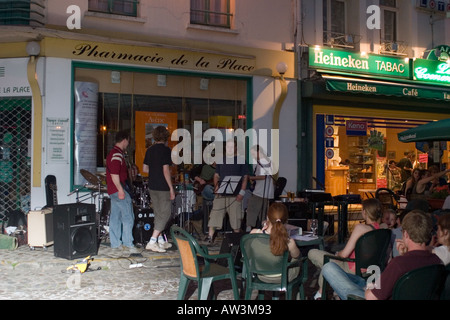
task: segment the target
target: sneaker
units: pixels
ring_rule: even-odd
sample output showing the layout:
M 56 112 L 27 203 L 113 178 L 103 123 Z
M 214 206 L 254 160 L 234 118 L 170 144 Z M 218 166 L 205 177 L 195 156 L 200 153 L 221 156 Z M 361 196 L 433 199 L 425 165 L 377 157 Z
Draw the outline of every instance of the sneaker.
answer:
M 208 246 L 212 246 L 214 243 L 214 239 L 215 241 L 214 237 L 208 236 L 207 236 L 204 241 L 204 243 Z
M 132 247 L 127 247 L 127 250 L 128 248 L 130 254 L 135 254 L 140 253 L 140 250 L 134 246 Z
M 318 291 L 317 291 L 313 298 L 313 300 L 321 300 L 322 294 Z
M 149 242 L 146 246 L 146 248 L 144 249 L 156 252 L 166 252 L 166 250 L 160 247 L 158 243 L 156 242 L 153 243 Z
M 165 250 L 166 250 L 172 247 L 172 244 L 168 242 L 161 242 L 163 243 L 159 243 L 159 247 Z

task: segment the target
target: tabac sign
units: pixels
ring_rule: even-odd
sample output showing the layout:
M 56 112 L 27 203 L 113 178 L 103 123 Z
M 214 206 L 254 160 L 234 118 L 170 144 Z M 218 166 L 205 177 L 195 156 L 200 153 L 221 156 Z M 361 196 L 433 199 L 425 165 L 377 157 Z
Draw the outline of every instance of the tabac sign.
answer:
M 360 53 L 350 52 L 342 50 L 323 48 L 309 48 L 309 65 L 311 68 L 320 69 L 333 70 L 342 72 L 375 75 L 391 78 L 399 78 L 410 79 L 410 64 L 409 59 L 394 57 Z

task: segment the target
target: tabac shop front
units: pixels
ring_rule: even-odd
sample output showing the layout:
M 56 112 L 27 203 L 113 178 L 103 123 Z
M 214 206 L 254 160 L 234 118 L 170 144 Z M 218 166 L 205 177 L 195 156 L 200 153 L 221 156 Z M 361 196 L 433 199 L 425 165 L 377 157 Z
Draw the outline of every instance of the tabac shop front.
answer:
M 436 120 L 450 117 L 450 78 L 448 62 L 430 58 L 428 60 L 350 52 L 342 50 L 315 47 L 309 49 L 309 68 L 310 78 L 302 81 L 302 99 L 301 118 L 310 120 L 311 126 L 306 120 L 301 128 L 307 138 L 310 150 L 304 150 L 315 156 L 311 163 L 307 163 L 302 156 L 301 161 L 303 166 L 312 168 L 312 177 L 305 174 L 305 182 L 311 181 L 313 176 L 325 186 L 327 191 L 335 195 L 350 193 L 363 195 L 378 188 L 387 187 L 395 190 L 400 187 L 390 181 L 387 163 L 391 160 L 400 161 L 406 153 L 415 153 L 417 165 L 426 168 L 433 163 L 444 165 L 448 163 L 447 142 L 434 145 L 398 142 L 397 134 L 410 128 Z

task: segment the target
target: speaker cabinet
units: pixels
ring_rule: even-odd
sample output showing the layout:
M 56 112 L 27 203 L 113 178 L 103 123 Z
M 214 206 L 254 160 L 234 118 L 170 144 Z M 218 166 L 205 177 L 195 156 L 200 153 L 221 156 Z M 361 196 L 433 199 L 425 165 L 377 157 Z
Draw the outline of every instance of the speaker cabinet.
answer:
M 133 232 L 134 244 L 137 246 L 145 246 L 149 242 L 153 232 L 154 228 L 154 214 L 153 209 L 149 208 L 135 208 L 134 212 L 135 214 L 135 218 Z
M 95 204 L 74 203 L 70 204 L 58 205 L 54 207 L 53 214 L 54 246 L 54 256 L 64 258 L 71 260 L 79 258 L 84 258 L 91 255 L 96 255 L 98 250 L 97 243 L 97 229 Z

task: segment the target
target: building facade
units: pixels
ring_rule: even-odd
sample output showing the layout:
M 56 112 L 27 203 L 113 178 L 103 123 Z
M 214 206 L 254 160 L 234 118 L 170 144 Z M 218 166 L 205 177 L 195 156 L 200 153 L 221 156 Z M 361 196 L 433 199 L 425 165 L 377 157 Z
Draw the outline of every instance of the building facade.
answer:
M 431 165 L 440 165 L 444 168 L 449 163 L 447 142 L 439 143 L 404 143 L 399 141 L 397 134 L 408 129 L 431 121 L 448 118 L 450 110 L 449 95 L 450 87 L 449 76 L 450 5 L 448 1 L 387 1 L 324 0 L 311 2 L 303 1 L 301 8 L 299 51 L 302 62 L 299 67 L 301 100 L 299 111 L 299 154 L 308 154 L 314 157 L 300 157 L 299 167 L 306 168 L 299 173 L 299 189 L 323 185 L 333 196 L 348 193 L 366 195 L 384 186 L 398 191 L 402 181 L 394 181 L 387 164 L 392 160 L 399 162 L 406 153 L 414 153 L 418 167 L 427 168 Z
M 185 129 L 196 139 L 201 139 L 200 147 L 192 152 L 191 163 L 197 161 L 206 142 L 219 141 L 219 136 L 205 137 L 205 130 L 215 129 L 225 137 L 230 130 L 269 130 L 269 141 L 275 112 L 281 134 L 291 138 L 297 135 L 297 107 L 298 103 L 295 49 L 295 12 L 299 12 L 295 1 L 175 0 L 48 0 L 2 1 L 0 45 L 0 107 L 2 123 L 0 138 L 2 150 L 0 173 L 1 211 L 38 209 L 56 200 L 60 204 L 75 202 L 97 190 L 91 180 L 105 173 L 105 157 L 114 143 L 114 135 L 118 130 L 129 129 L 133 138 L 128 151 L 128 161 L 142 171 L 143 152 L 151 142 L 152 127 L 162 124 L 170 130 Z M 280 175 L 297 177 L 296 141 L 294 137 L 283 142 L 278 152 L 290 155 L 280 159 Z M 177 177 L 187 168 L 178 166 L 173 173 Z M 297 182 L 289 178 L 288 188 L 294 190 Z M 282 110 L 275 108 L 282 95 L 284 104 Z M 83 169 L 91 174 L 88 180 L 82 173 Z M 282 78 L 277 70 L 279 63 L 282 68 Z M 282 81 L 288 89 L 284 95 Z
M 278 130 L 279 142 L 277 153 L 266 138 L 268 153 L 278 159 L 279 175 L 288 178 L 286 192 L 318 187 L 316 180 L 334 194 L 376 189 L 386 183 L 383 174 L 384 163 L 392 159 L 399 161 L 405 151 L 413 151 L 425 161 L 424 153 L 431 147 L 400 143 L 395 137 L 398 132 L 423 123 L 449 117 L 449 83 L 435 79 L 446 79 L 450 39 L 449 1 L 415 0 L 327 0 L 315 1 L 295 0 L 265 1 L 205 0 L 31 0 L 27 1 L 3 1 L 0 17 L 0 147 L 0 212 L 20 209 L 25 211 L 42 207 L 56 198 L 59 203 L 72 203 L 93 192 L 84 186 L 96 189 L 80 172 L 86 170 L 96 176 L 104 174 L 104 160 L 117 131 L 128 128 L 133 137 L 128 156 L 129 162 L 141 169 L 143 152 L 151 141 L 151 129 L 158 124 L 166 125 L 170 130 L 185 129 L 195 138 L 201 140 L 201 147 L 192 149 L 191 162 L 196 162 L 204 145 L 212 140 L 204 133 L 215 128 L 224 136 L 232 129 L 255 130 L 262 139 L 265 131 Z M 448 158 L 448 154 L 442 145 L 433 145 L 435 160 Z M 350 166 L 338 166 L 348 158 Z M 176 177 L 185 169 L 178 165 Z

